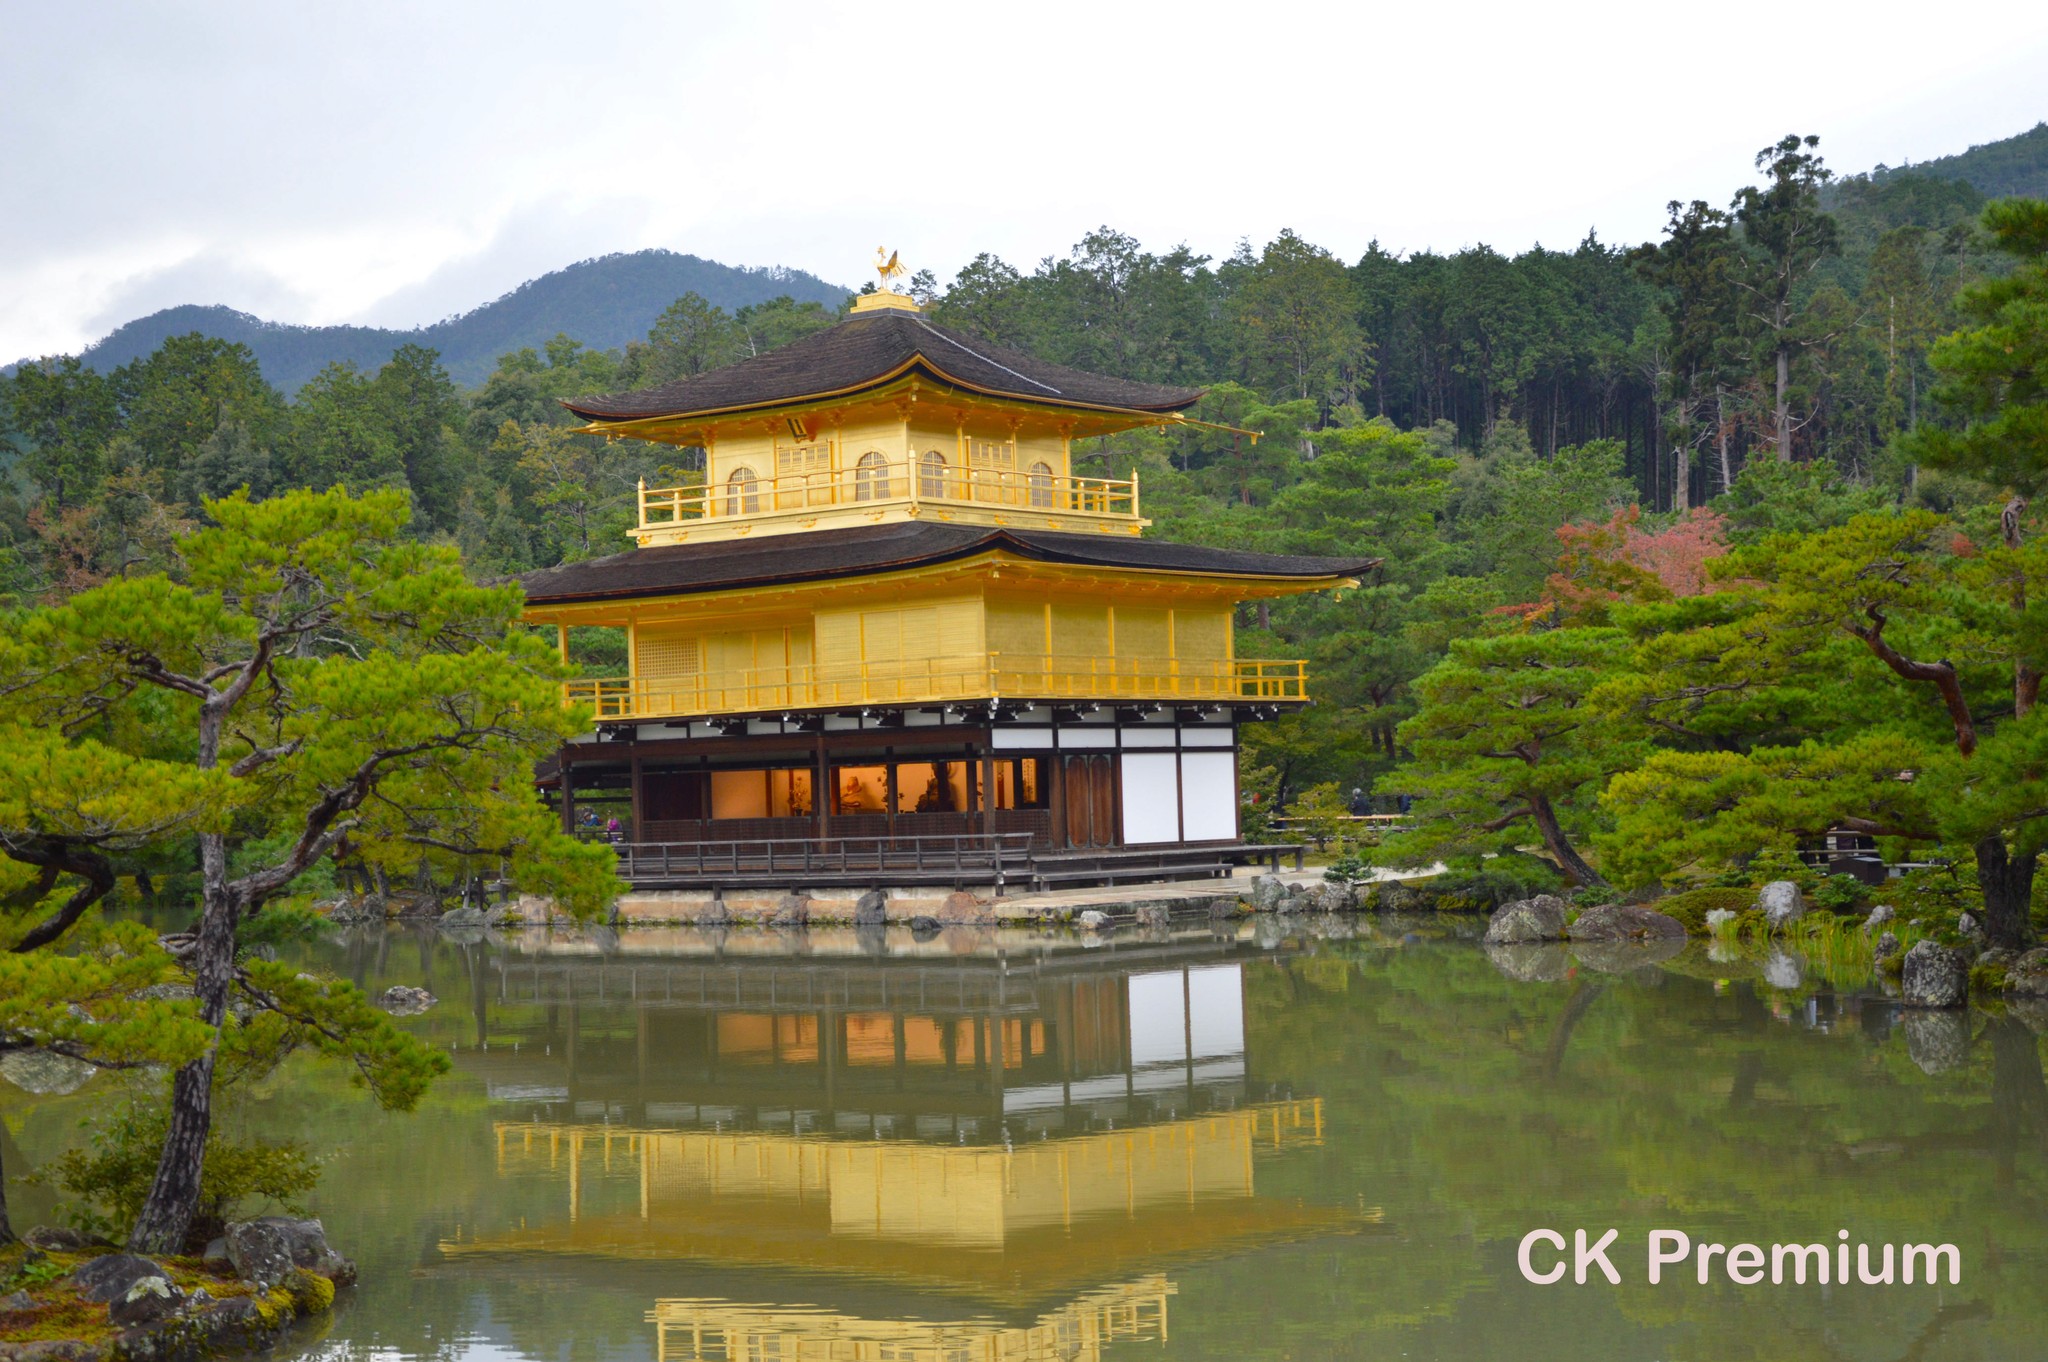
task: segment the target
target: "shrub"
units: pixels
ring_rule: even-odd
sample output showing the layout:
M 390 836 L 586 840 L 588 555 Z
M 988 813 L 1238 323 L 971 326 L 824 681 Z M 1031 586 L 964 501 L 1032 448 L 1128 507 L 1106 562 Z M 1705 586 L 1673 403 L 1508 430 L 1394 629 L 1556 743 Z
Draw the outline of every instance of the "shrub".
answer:
M 1706 929 L 1705 915 L 1712 910 L 1725 909 L 1739 915 L 1755 906 L 1757 896 L 1754 888 L 1709 886 L 1684 891 L 1666 896 L 1649 906 L 1679 921 L 1692 933 L 1704 933 Z
M 1866 900 L 1865 886 L 1852 875 L 1834 874 L 1824 878 L 1811 894 L 1812 901 L 1817 908 L 1839 915 L 1854 912 L 1861 908 Z
M 168 1125 L 168 1105 L 160 1102 L 132 1102 L 89 1124 L 88 1146 L 67 1151 L 38 1176 L 47 1176 L 81 1203 L 70 1210 L 70 1217 L 81 1230 L 108 1238 L 121 1239 L 141 1209 L 154 1178 Z M 239 1142 L 223 1132 L 218 1113 L 205 1147 L 199 1210 L 190 1229 L 189 1246 L 201 1245 L 223 1231 L 230 1213 L 244 1200 L 266 1200 L 289 1214 L 305 1215 L 302 1199 L 319 1181 L 319 1163 L 299 1143 Z
M 1534 856 L 1514 852 L 1484 860 L 1475 869 L 1450 871 L 1432 880 L 1430 887 L 1441 896 L 1465 901 L 1466 906 L 1491 910 L 1503 904 L 1545 893 L 1555 893 L 1563 886 L 1563 877 L 1550 863 Z

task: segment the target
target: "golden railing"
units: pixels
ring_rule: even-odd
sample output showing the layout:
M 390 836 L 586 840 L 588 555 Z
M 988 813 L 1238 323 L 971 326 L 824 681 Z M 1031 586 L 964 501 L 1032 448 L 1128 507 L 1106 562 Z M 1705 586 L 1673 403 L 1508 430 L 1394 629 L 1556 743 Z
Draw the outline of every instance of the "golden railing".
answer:
M 766 478 L 661 488 L 639 487 L 639 528 L 647 529 L 706 519 L 764 516 L 843 506 L 899 506 L 921 504 L 1008 508 L 1045 514 L 1136 519 L 1140 508 L 1136 470 L 1130 479 L 1082 477 L 1003 467 L 927 463 L 915 458 Z
M 565 702 L 590 704 L 600 721 L 989 698 L 1114 700 L 1306 701 L 1306 663 L 1301 660 L 1231 659 L 1206 661 L 1089 656 L 1023 655 L 996 652 L 879 662 L 810 664 L 664 677 L 596 678 L 565 683 Z

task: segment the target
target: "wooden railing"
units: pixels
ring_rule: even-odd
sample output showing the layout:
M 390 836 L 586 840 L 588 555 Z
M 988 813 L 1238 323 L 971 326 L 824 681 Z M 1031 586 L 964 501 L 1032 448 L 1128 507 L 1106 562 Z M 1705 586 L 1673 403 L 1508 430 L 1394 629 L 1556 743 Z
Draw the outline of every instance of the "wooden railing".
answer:
M 840 469 L 747 480 L 660 488 L 639 487 L 639 528 L 644 530 L 704 519 L 767 516 L 838 506 L 894 506 L 924 503 L 979 507 L 1005 507 L 1048 514 L 1135 519 L 1140 511 L 1136 470 L 1130 479 L 1080 477 L 1004 467 L 927 464 L 914 457 Z
M 800 665 L 670 677 L 596 678 L 565 683 L 565 702 L 590 704 L 598 721 L 766 712 L 780 710 L 994 698 L 1116 700 L 1305 701 L 1305 662 L 1300 660 L 1226 659 L 1206 661 L 1086 656 L 1022 655 L 996 652 L 893 661 Z
M 638 886 L 715 880 L 726 882 L 797 880 L 870 875 L 1003 884 L 1011 872 L 1027 865 L 1034 834 L 1027 832 L 927 836 L 836 837 L 616 844 L 622 877 Z

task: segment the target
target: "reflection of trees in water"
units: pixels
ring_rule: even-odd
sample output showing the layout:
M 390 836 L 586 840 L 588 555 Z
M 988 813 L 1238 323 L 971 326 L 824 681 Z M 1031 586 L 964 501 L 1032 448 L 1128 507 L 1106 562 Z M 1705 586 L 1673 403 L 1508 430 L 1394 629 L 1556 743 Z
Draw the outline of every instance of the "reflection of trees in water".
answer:
M 1328 1116 L 1323 1146 L 1278 1155 L 1259 1169 L 1261 1193 L 1322 1206 L 1381 1203 L 1401 1242 L 1344 1241 L 1265 1251 L 1181 1274 L 1174 1335 L 1206 1354 L 1249 1357 L 1419 1354 L 1545 1358 L 1647 1355 L 1682 1329 L 1685 1356 L 1917 1361 L 2033 1355 L 2048 1321 L 2040 1205 L 2048 1185 L 2048 1096 L 2037 1037 L 2016 1019 L 1970 1016 L 1958 1067 L 1929 1076 L 1915 1064 L 1894 1007 L 1845 997 L 1821 1000 L 1812 1019 L 1738 981 L 1721 992 L 1674 969 L 1653 992 L 1632 978 L 1506 979 L 1471 946 L 1363 941 L 1246 965 L 1246 1055 L 1253 1078 L 1321 1096 Z M 565 1005 L 502 1000 L 495 991 L 497 946 L 436 941 L 431 969 L 470 1005 L 443 1005 L 411 1023 L 458 1047 L 458 1073 L 420 1118 L 370 1118 L 341 1103 L 308 1102 L 301 1132 L 351 1149 L 335 1173 L 330 1225 L 367 1260 L 365 1299 L 340 1328 L 397 1345 L 433 1356 L 450 1321 L 492 1316 L 523 1353 L 594 1362 L 601 1347 L 644 1358 L 647 1301 L 684 1290 L 675 1271 L 651 1263 L 632 1275 L 548 1263 L 577 1289 L 545 1292 L 484 1262 L 457 1269 L 431 1247 L 449 1224 L 558 1215 L 560 1203 L 492 1179 L 478 1123 L 527 1113 L 479 1104 L 475 1045 L 490 1042 L 489 1063 L 562 1057 L 570 1022 Z M 1691 1228 L 1688 1217 L 1724 1238 L 1818 1238 L 1845 1223 L 1868 1242 L 1935 1239 L 1963 1245 L 1964 1287 L 1922 1296 L 1901 1291 L 1694 1293 L 1641 1289 L 1529 1299 L 1512 1295 L 1514 1241 L 1534 1224 L 1618 1224 L 1637 1247 L 1650 1224 Z M 373 987 L 415 982 L 416 952 L 382 928 L 322 952 Z M 594 1073 L 599 1043 L 632 1045 L 634 1009 L 619 998 L 585 1002 L 579 1026 Z M 889 934 L 868 932 L 845 959 L 897 970 Z M 760 945 L 760 934 L 734 931 L 732 952 Z

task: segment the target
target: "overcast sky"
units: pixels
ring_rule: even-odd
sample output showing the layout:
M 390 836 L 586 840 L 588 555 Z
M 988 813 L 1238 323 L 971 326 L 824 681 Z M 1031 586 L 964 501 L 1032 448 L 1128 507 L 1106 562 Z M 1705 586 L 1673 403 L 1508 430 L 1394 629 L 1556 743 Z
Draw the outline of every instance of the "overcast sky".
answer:
M 902 4 L 803 6 L 603 3 L 42 3 L 0 0 L 0 357 L 75 351 L 126 320 L 175 303 L 224 303 L 277 321 L 412 326 L 472 308 L 541 273 L 593 255 L 660 246 L 738 265 L 788 264 L 857 287 L 879 243 L 946 279 L 981 250 L 1026 268 L 1106 222 L 1161 250 L 1181 242 L 1214 256 L 1288 228 L 1349 259 L 1375 239 L 1394 250 L 1572 246 L 1591 228 L 1615 243 L 1656 236 L 1669 198 L 1727 199 L 1760 147 L 1787 132 L 1816 132 L 1838 171 L 1929 158 L 2024 131 L 2048 115 L 2048 3 L 2004 0 L 1949 7 L 1831 0 L 1510 4 Z

